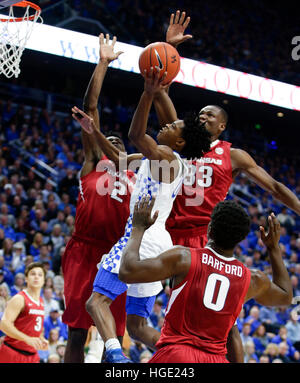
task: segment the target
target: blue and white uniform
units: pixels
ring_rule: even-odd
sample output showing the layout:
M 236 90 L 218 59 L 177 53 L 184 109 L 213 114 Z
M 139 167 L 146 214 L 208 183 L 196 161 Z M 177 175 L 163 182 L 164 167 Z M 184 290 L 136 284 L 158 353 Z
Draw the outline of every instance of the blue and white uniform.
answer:
M 186 166 L 178 153 L 174 152 L 179 164 L 179 171 L 173 182 L 169 183 L 160 182 L 154 179 L 150 169 L 150 161 L 145 158 L 142 161 L 137 176 L 136 182 L 130 200 L 130 214 L 126 224 L 124 234 L 116 244 L 112 248 L 108 254 L 104 255 L 97 275 L 94 284 L 94 291 L 109 296 L 112 300 L 128 288 L 127 296 L 140 298 L 156 296 L 161 291 L 162 287 L 161 282 L 142 283 L 127 285 L 115 278 L 118 274 L 122 255 L 130 236 L 132 228 L 132 218 L 136 201 L 146 195 L 155 196 L 156 200 L 152 212 L 159 211 L 158 217 L 155 223 L 150 228 L 145 231 L 140 248 L 140 259 L 152 258 L 171 248 L 173 245 L 170 235 L 165 227 L 165 223 L 171 211 L 175 198 L 181 187 L 186 171 Z M 107 273 L 114 274 L 109 277 Z

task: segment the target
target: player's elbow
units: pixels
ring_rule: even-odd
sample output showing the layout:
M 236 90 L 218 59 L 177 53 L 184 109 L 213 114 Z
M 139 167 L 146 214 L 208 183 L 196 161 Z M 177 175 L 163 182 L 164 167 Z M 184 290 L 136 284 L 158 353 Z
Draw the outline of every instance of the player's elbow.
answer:
M 131 283 L 132 281 L 132 268 L 131 268 L 129 263 L 122 260 L 119 271 L 119 275 L 118 276 L 120 281 L 124 282 L 125 283 Z
M 132 143 L 136 143 L 134 142 L 138 141 L 138 134 L 133 132 L 130 132 L 129 130 L 128 134 L 128 138 Z
M 90 115 L 94 113 L 97 109 L 97 99 L 93 100 L 90 100 L 84 99 L 83 104 L 83 110 L 86 114 Z
M 121 266 L 119 272 L 118 277 L 120 281 L 125 283 L 129 283 L 128 280 L 129 274 L 126 268 Z

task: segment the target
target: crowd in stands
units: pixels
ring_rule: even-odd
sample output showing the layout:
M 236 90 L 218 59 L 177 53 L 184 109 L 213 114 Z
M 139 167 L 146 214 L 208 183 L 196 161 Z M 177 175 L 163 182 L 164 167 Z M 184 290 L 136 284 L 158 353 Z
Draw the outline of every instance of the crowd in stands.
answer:
M 68 115 L 63 115 L 38 108 L 6 101 L 0 103 L 0 317 L 9 298 L 24 288 L 24 272 L 26 265 L 33 261 L 42 261 L 47 269 L 47 278 L 43 293 L 46 314 L 44 332 L 50 346 L 48 352 L 40 352 L 41 363 L 62 362 L 68 331 L 61 318 L 64 309 L 63 292 L 63 277 L 61 269 L 61 257 L 73 231 L 78 191 L 78 174 L 83 162 L 83 157 L 79 124 Z M 233 184 L 228 198 L 233 198 L 243 203 L 252 219 L 251 233 L 236 249 L 236 256 L 249 267 L 259 268 L 269 275 L 271 271 L 266 250 L 259 237 L 259 225 L 265 225 L 268 212 L 274 211 L 282 225 L 280 243 L 282 254 L 293 284 L 294 296 L 300 296 L 300 220 L 294 213 L 271 198 L 269 194 L 247 180 L 241 175 Z M 300 362 L 300 326 L 299 317 L 295 311 L 295 306 L 276 308 L 261 307 L 253 300 L 246 303 L 237 322 L 245 350 L 245 361 L 262 363 L 281 362 Z M 266 157 L 261 153 L 254 157 L 274 178 L 282 182 L 300 197 L 300 173 L 295 158 L 283 158 L 275 155 Z M 102 130 L 118 130 L 123 136 L 129 153 L 135 151 L 126 140 L 126 136 L 134 107 L 125 107 L 121 101 L 104 99 L 101 111 Z M 158 296 L 149 320 L 150 325 L 158 329 L 161 328 L 170 291 L 168 281 L 164 281 L 164 290 Z M 151 357 L 151 353 L 144 345 L 129 339 L 125 351 L 133 361 L 146 362 Z M 37 160 L 42 161 L 56 171 L 45 177 L 45 168 Z M 154 135 L 156 130 L 154 115 L 150 120 L 150 133 Z M 32 155 L 28 158 L 21 154 L 21 149 Z
M 169 21 L 169 15 L 178 9 L 186 12 L 191 18 L 190 28 L 186 31 L 195 37 L 180 47 L 180 54 L 183 56 L 217 65 L 222 66 L 297 85 L 300 85 L 300 76 L 296 66 L 296 62 L 292 60 L 291 53 L 293 48 L 292 41 L 293 37 L 299 35 L 296 5 L 290 2 L 284 4 L 277 2 L 254 0 L 250 2 L 239 0 L 228 2 L 217 0 L 210 2 L 199 3 L 191 0 L 170 0 L 166 2 L 133 0 L 105 0 L 100 2 L 96 0 L 70 0 L 69 3 L 79 16 L 100 20 L 111 33 L 117 33 L 119 41 L 145 46 L 152 42 L 163 40 Z M 123 26 L 115 31 L 115 25 L 109 25 L 110 20 L 106 20 L 104 8 Z

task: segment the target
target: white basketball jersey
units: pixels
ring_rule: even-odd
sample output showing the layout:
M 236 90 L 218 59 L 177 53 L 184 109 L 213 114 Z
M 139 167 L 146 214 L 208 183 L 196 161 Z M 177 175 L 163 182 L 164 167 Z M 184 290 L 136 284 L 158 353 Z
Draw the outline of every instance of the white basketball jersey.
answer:
M 179 171 L 173 182 L 169 183 L 159 182 L 153 178 L 150 168 L 150 161 L 145 158 L 142 160 L 141 165 L 137 174 L 136 181 L 131 197 L 130 204 L 130 214 L 125 227 L 125 233 L 105 257 L 102 264 L 105 270 L 115 273 L 119 272 L 120 263 L 123 251 L 126 246 L 132 230 L 132 218 L 136 201 L 146 195 L 155 196 L 156 200 L 152 212 L 159 211 L 158 217 L 154 225 L 145 231 L 140 248 L 140 259 L 152 258 L 169 249 L 173 246 L 171 238 L 165 227 L 165 223 L 170 213 L 177 194 L 181 187 L 186 171 L 186 166 L 180 157 L 178 153 L 174 152 L 179 164 Z M 156 295 L 162 288 L 161 282 L 130 284 L 127 294 L 131 296 L 140 297 L 144 297 Z

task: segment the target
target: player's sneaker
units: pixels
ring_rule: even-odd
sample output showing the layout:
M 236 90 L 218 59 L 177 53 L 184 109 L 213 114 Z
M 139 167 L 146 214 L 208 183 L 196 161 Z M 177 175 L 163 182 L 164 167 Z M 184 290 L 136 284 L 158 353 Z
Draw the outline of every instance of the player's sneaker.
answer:
M 132 363 L 132 361 L 124 355 L 121 349 L 114 349 L 112 350 L 106 351 L 106 355 L 105 360 L 106 363 Z

